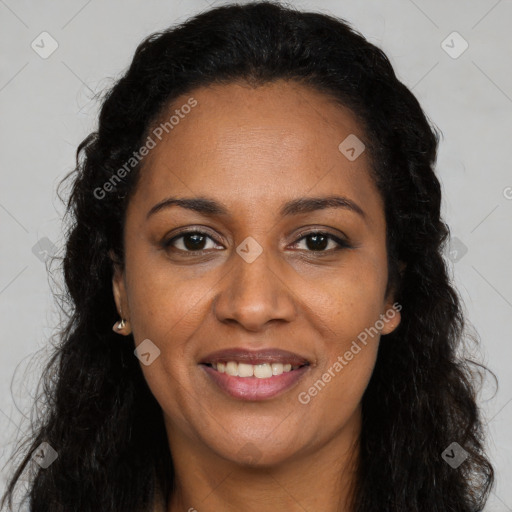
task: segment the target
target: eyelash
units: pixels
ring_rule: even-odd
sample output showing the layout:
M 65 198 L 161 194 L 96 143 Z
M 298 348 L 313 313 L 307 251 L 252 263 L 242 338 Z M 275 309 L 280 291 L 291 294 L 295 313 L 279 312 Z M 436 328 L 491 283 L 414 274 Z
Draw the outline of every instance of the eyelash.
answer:
M 306 250 L 307 252 L 314 253 L 317 255 L 330 254 L 339 250 L 353 248 L 353 246 L 346 241 L 337 237 L 329 232 L 319 231 L 310 231 L 305 233 L 301 233 L 293 245 L 297 244 L 309 236 L 316 235 L 324 236 L 338 244 L 338 248 L 327 250 Z M 190 234 L 194 234 L 204 236 L 213 240 L 216 244 L 221 245 L 211 236 L 205 232 L 197 230 L 190 230 L 188 231 L 184 231 L 173 237 L 162 242 L 162 246 L 165 250 L 172 246 L 173 242 Z M 177 250 L 183 253 L 188 253 L 193 255 L 202 254 L 208 250 L 200 250 L 194 251 L 178 249 Z

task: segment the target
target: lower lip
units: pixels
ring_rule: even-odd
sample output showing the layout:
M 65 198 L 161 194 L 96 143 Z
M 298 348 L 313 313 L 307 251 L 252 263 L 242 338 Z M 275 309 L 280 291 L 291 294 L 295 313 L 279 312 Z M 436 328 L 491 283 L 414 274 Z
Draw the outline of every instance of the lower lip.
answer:
M 264 379 L 253 377 L 238 377 L 219 372 L 212 367 L 201 364 L 201 366 L 207 374 L 219 388 L 232 397 L 243 400 L 258 401 L 268 399 L 276 396 L 291 388 L 296 385 L 309 369 L 309 366 L 304 366 L 297 369 Z

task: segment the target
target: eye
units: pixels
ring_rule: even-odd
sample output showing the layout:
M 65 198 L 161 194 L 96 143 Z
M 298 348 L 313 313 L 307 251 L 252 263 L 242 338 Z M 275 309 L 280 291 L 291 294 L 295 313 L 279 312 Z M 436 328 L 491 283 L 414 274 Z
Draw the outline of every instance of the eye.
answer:
M 180 251 L 187 252 L 198 252 L 214 248 L 216 247 L 208 247 L 206 242 L 209 240 L 215 243 L 215 240 L 206 233 L 196 230 L 192 231 L 183 232 L 178 235 L 173 237 L 170 239 L 163 242 L 163 247 L 166 248 L 172 247 Z
M 198 230 L 191 230 L 179 234 L 163 242 L 162 246 L 166 249 L 170 247 L 179 251 L 192 253 L 205 251 L 209 249 L 216 249 L 216 241 L 206 233 Z M 327 253 L 339 250 L 343 248 L 351 248 L 352 246 L 346 241 L 328 232 L 316 231 L 312 231 L 301 236 L 294 244 L 296 246 L 305 241 L 305 247 L 299 248 L 312 252 Z M 208 247 L 208 240 L 214 244 Z
M 347 242 L 329 233 L 320 231 L 314 231 L 303 235 L 294 243 L 296 245 L 304 241 L 307 250 L 315 252 L 330 252 L 339 250 L 343 248 L 351 248 L 352 246 Z M 325 250 L 329 245 L 331 242 L 331 249 Z

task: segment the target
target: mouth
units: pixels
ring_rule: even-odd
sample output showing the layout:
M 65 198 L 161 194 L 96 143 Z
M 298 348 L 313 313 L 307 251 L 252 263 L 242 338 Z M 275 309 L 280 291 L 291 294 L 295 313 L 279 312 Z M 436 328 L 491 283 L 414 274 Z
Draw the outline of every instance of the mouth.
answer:
M 305 358 L 293 353 L 276 349 L 262 350 L 255 352 L 242 349 L 230 349 L 211 354 L 203 359 L 199 364 L 204 371 L 210 381 L 217 388 L 232 398 L 255 401 L 266 400 L 281 394 L 295 386 L 310 369 L 311 362 Z

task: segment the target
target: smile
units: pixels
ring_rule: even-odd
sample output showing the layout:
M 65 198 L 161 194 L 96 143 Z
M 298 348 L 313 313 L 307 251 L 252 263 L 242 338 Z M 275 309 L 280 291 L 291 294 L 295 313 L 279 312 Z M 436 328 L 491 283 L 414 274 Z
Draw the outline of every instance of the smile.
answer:
M 230 361 L 226 363 L 204 364 L 199 365 L 205 372 L 211 383 L 218 389 L 232 398 L 251 401 L 260 401 L 273 398 L 295 387 L 310 369 L 309 364 L 294 367 L 290 364 L 274 363 L 266 363 L 254 365 Z
M 255 350 L 239 347 L 233 347 L 211 353 L 199 360 L 199 366 L 205 373 L 208 380 L 214 387 L 229 397 L 242 400 L 259 401 L 269 399 L 281 394 L 295 386 L 311 369 L 311 360 L 303 355 L 276 348 L 271 348 Z

